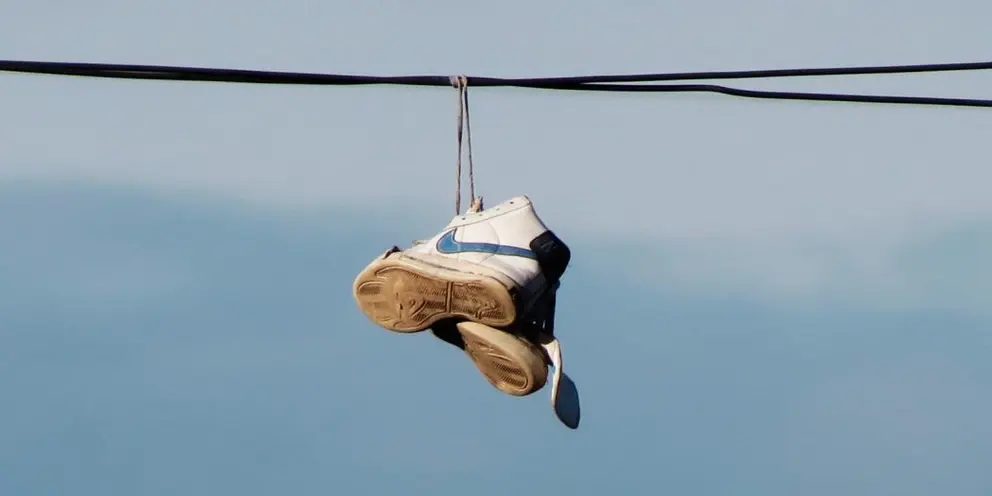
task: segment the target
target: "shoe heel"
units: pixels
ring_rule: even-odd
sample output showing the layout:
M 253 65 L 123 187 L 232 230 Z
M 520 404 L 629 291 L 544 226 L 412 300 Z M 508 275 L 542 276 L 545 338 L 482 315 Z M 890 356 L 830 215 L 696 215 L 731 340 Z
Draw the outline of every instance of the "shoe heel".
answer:
M 566 270 L 571 258 L 571 253 L 568 246 L 549 229 L 531 241 L 530 246 L 531 250 L 536 254 L 538 263 L 548 282 L 552 285 L 558 281 Z

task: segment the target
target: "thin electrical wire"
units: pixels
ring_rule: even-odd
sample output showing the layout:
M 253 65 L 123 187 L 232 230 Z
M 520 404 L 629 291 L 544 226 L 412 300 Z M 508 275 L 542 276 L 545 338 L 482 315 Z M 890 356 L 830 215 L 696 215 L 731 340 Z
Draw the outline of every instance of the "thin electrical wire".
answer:
M 709 80 L 796 77 L 870 75 L 918 73 L 987 70 L 992 69 L 992 62 L 961 63 L 847 67 L 782 69 L 762 70 L 722 71 L 636 74 L 624 75 L 603 75 L 539 78 L 544 81 L 578 83 L 616 83 Z
M 745 89 L 712 84 L 623 84 L 619 83 L 698 80 L 889 74 L 985 70 L 992 69 L 992 62 L 850 67 L 698 72 L 529 78 L 470 77 L 470 84 L 475 87 L 518 87 L 551 90 L 612 92 L 667 93 L 702 92 L 749 98 L 793 100 L 992 108 L 992 100 L 987 99 L 795 92 Z M 450 86 L 450 77 L 433 75 L 379 76 L 310 73 L 173 66 L 0 60 L 0 71 L 21 73 L 105 78 L 262 84 L 347 86 L 361 85 Z

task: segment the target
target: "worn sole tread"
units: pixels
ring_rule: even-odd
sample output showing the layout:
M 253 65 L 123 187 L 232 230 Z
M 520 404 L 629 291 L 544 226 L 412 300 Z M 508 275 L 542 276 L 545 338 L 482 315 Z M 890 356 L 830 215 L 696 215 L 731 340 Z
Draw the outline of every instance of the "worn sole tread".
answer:
M 399 257 L 387 257 L 371 264 L 355 279 L 354 296 L 362 312 L 375 323 L 389 330 L 404 333 L 421 332 L 441 319 L 452 318 L 465 319 L 496 327 L 510 325 L 516 318 L 515 302 L 508 289 L 495 278 L 418 264 Z
M 547 365 L 539 351 L 519 338 L 503 331 L 472 322 L 462 322 L 456 325 L 465 345 L 465 352 L 490 384 L 504 393 L 514 396 L 526 396 L 541 389 L 547 382 Z

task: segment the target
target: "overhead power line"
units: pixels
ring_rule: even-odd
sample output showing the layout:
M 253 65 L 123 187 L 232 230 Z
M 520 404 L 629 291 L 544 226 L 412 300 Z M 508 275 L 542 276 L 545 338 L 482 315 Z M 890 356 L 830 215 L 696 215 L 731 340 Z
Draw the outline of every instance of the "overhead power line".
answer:
M 965 63 L 761 70 L 697 72 L 526 78 L 467 77 L 470 87 L 518 87 L 551 90 L 576 91 L 663 93 L 701 92 L 715 93 L 748 98 L 948 106 L 992 108 L 992 101 L 987 99 L 795 92 L 746 89 L 706 83 L 631 84 L 685 81 L 853 75 L 871 75 L 985 70 L 992 69 L 992 62 Z M 216 82 L 251 84 L 310 85 L 336 86 L 371 85 L 452 86 L 451 77 L 434 75 L 378 76 L 311 73 L 147 65 L 0 60 L 0 71 L 35 74 L 124 79 Z

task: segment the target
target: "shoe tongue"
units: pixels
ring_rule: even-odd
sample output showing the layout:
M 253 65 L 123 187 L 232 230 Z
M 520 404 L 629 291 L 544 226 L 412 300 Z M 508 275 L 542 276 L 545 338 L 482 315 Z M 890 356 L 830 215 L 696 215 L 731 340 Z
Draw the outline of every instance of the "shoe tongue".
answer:
M 563 424 L 572 429 L 577 429 L 580 421 L 581 410 L 577 388 L 569 376 L 564 373 L 560 342 L 552 337 L 548 336 L 541 340 L 541 344 L 551 361 L 554 369 L 552 381 L 551 402 L 556 415 Z
M 580 405 L 578 392 L 576 386 L 570 377 L 562 371 L 557 388 L 557 395 L 553 400 L 553 406 L 556 415 L 562 423 L 571 429 L 577 429 L 580 421 Z

